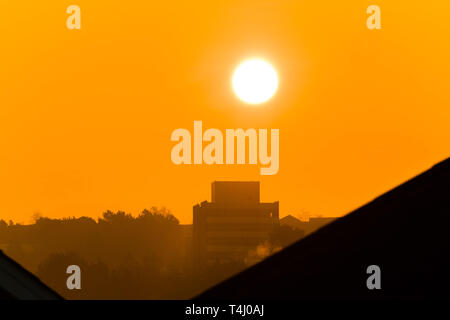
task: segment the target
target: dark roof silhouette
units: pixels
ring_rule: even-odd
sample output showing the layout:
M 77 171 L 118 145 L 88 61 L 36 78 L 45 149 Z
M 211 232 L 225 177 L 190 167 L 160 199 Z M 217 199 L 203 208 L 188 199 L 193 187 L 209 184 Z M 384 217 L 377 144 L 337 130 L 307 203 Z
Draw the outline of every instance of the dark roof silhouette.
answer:
M 20 265 L 6 255 L 0 250 L 0 299 L 40 300 L 58 300 L 63 298 L 44 284 L 35 276 L 29 272 Z
M 401 298 L 450 297 L 450 197 L 450 158 L 395 188 L 347 215 L 331 223 L 256 265 L 206 291 L 196 298 L 204 299 L 285 298 L 303 299 L 316 298 Z M 366 285 L 366 281 L 369 276 L 366 272 L 368 265 L 378 265 L 381 270 L 381 290 L 369 290 Z

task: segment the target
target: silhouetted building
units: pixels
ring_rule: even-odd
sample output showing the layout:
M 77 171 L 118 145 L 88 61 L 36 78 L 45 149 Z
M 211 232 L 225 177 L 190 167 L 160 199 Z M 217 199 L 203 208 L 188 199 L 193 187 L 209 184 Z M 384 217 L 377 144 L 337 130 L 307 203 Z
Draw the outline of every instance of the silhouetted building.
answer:
M 312 233 L 331 222 L 337 219 L 333 217 L 323 217 L 311 218 L 307 221 L 302 221 L 296 218 L 291 215 L 289 215 L 280 219 L 280 225 L 285 225 L 295 229 L 298 229 L 304 231 L 305 236 Z
M 33 300 L 58 300 L 63 298 L 44 284 L 35 276 L 29 272 L 13 260 L 7 256 L 0 250 L 0 300 L 6 299 Z
M 260 203 L 260 182 L 224 182 L 214 181 L 212 185 L 212 193 L 211 202 L 205 201 L 193 207 L 193 229 L 194 251 L 194 260 L 197 266 L 203 266 L 211 263 L 242 259 L 248 252 L 259 244 L 269 239 L 275 225 L 279 224 L 279 203 Z

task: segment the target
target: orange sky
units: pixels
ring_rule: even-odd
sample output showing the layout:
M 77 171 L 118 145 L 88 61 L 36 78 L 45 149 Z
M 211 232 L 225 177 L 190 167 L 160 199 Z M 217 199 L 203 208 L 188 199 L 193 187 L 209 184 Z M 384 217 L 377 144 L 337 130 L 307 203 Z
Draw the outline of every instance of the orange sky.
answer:
M 281 215 L 309 212 L 314 215 L 337 216 L 345 213 L 449 156 L 450 138 L 450 34 L 450 1 L 280 1 L 251 0 L 203 1 L 39 1 L 3 1 L 0 5 L 0 218 L 29 223 L 34 212 L 51 217 L 88 215 L 96 218 L 107 209 L 137 213 L 152 206 L 166 206 L 184 223 L 191 223 L 193 204 L 210 198 L 210 183 L 214 180 L 261 180 L 262 201 L 280 201 Z M 193 120 L 203 120 L 203 128 L 280 128 L 280 169 L 276 176 L 259 176 L 259 165 L 174 166 L 170 158 L 172 130 L 179 128 L 192 130 Z M 279 90 L 273 99 L 257 108 L 249 108 L 235 97 L 230 86 L 232 72 L 241 61 L 254 56 L 264 58 L 274 65 L 280 77 Z M 66 29 L 66 7 L 74 3 L 81 7 L 82 27 L 79 31 Z M 380 5 L 382 30 L 369 31 L 366 27 L 366 7 L 371 4 Z

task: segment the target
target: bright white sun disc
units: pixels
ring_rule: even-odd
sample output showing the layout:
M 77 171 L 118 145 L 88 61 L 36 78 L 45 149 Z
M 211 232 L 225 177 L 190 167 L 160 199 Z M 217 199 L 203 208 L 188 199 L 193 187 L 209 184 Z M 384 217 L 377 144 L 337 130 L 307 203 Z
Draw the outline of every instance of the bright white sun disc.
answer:
M 261 59 L 252 59 L 244 62 L 238 66 L 233 75 L 232 82 L 233 90 L 240 99 L 249 104 L 259 104 L 267 101 L 274 95 L 278 87 L 278 77 L 274 68 L 267 62 Z

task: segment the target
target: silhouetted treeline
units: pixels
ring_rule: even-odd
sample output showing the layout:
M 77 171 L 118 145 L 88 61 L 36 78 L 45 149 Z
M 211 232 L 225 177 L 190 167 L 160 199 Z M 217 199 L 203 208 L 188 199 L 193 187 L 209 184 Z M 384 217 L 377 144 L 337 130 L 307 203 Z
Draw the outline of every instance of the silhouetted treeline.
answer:
M 166 209 L 153 208 L 144 211 L 136 217 L 121 211 L 115 212 L 107 211 L 97 221 L 88 217 L 56 219 L 38 217 L 33 225 L 21 225 L 0 220 L 0 248 L 6 253 L 66 298 L 73 299 L 183 299 L 190 298 L 218 282 L 226 278 L 302 237 L 303 233 L 285 226 L 277 228 L 269 241 L 249 253 L 249 259 L 210 266 L 200 272 L 192 268 L 190 238 L 183 233 L 178 220 Z M 66 286 L 67 275 L 66 268 L 70 265 L 77 265 L 81 267 L 82 290 L 68 290 Z

